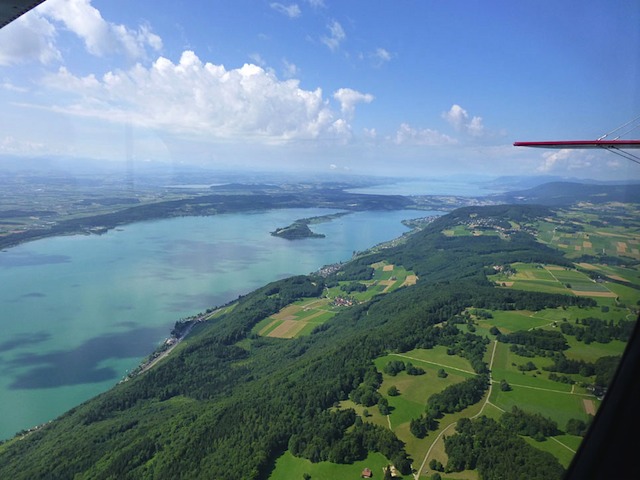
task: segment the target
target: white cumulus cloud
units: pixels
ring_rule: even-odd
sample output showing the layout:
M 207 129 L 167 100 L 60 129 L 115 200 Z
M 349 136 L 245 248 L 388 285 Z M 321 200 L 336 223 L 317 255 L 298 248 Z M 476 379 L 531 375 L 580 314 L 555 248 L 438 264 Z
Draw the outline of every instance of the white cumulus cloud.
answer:
M 288 6 L 278 2 L 274 2 L 270 4 L 271 8 L 280 13 L 290 18 L 295 18 L 301 16 L 301 10 L 297 4 L 292 4 L 288 5 Z
M 378 48 L 371 54 L 371 58 L 374 60 L 375 66 L 379 67 L 383 65 L 384 63 L 389 62 L 392 58 L 392 54 L 384 48 Z
M 346 35 L 343 28 L 340 23 L 334 20 L 326 26 L 329 30 L 329 35 L 321 37 L 321 41 L 333 51 L 335 51 L 346 38 Z
M 106 21 L 98 10 L 92 6 L 90 0 L 47 0 L 0 31 L 0 65 L 8 65 L 36 61 L 44 64 L 62 60 L 60 50 L 57 44 L 57 31 L 61 28 L 68 30 L 77 36 L 83 41 L 88 52 L 95 56 L 124 55 L 131 59 L 144 58 L 149 50 L 158 51 L 162 48 L 162 40 L 146 24 L 133 29 Z
M 114 122 L 125 122 L 178 134 L 198 135 L 208 138 L 249 138 L 271 142 L 279 142 L 288 140 L 322 138 L 344 140 L 351 137 L 350 121 L 357 103 L 371 101 L 374 97 L 349 89 L 340 89 L 333 95 L 341 103 L 341 112 L 336 112 L 324 97 L 321 89 L 307 90 L 301 88 L 296 79 L 280 80 L 273 73 L 253 64 L 247 64 L 235 69 L 227 69 L 222 65 L 202 62 L 192 51 L 185 51 L 177 64 L 161 56 L 148 68 L 139 64 L 126 71 L 111 71 L 99 78 L 92 75 L 81 77 L 74 75 L 64 68 L 47 78 L 45 84 L 50 88 L 65 92 L 67 101 L 52 108 L 76 115 L 94 117 Z
M 570 149 L 561 149 L 556 151 L 549 151 L 542 154 L 543 162 L 537 167 L 537 171 L 546 173 L 554 171 L 575 171 L 589 168 L 592 164 L 592 155 Z
M 369 94 L 365 94 L 349 88 L 341 88 L 335 92 L 333 96 L 341 104 L 341 111 L 346 118 L 349 119 L 353 117 L 355 109 L 356 103 L 371 103 L 374 99 L 373 95 Z
M 406 123 L 402 123 L 398 129 L 393 140 L 395 144 L 402 145 L 410 144 L 419 145 L 428 145 L 432 146 L 443 145 L 451 145 L 457 143 L 454 139 L 435 130 L 424 128 L 415 128 Z
M 100 56 L 115 54 L 124 54 L 131 58 L 139 58 L 143 57 L 148 47 L 154 50 L 158 50 L 163 46 L 160 37 L 152 33 L 149 27 L 141 26 L 136 30 L 120 25 L 105 21 L 99 10 L 92 6 L 90 0 L 48 0 L 37 9 L 38 13 L 63 24 L 65 28 L 77 35 L 83 40 L 88 51 L 93 55 Z
M 54 25 L 45 18 L 37 14 L 30 13 L 24 15 L 0 30 L 0 65 L 5 66 L 35 61 L 43 64 L 47 64 L 61 59 L 61 55 L 56 45 L 56 33 Z
M 283 63 L 283 74 L 285 78 L 292 78 L 298 76 L 300 72 L 299 68 L 293 63 L 288 61 L 285 57 L 282 61 Z
M 447 122 L 453 126 L 455 130 L 465 132 L 474 137 L 481 137 L 484 133 L 484 128 L 481 117 L 475 116 L 471 117 L 466 110 L 459 105 L 455 104 L 448 111 L 442 113 L 442 116 Z

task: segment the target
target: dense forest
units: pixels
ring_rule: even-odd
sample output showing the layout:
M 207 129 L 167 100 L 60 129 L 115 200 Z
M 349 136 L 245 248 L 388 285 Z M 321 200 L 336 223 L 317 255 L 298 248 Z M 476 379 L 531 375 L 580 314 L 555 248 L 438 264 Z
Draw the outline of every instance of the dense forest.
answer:
M 352 462 L 373 451 L 382 453 L 404 474 L 410 474 L 412 461 L 393 432 L 362 421 L 352 410 L 338 411 L 332 408 L 347 397 L 362 405 L 380 405 L 380 375 L 372 361 L 385 353 L 444 345 L 449 353 L 467 358 L 478 376 L 446 390 L 429 400 L 425 416 L 415 420 L 415 436 L 426 433 L 440 414 L 458 410 L 478 400 L 486 390 L 488 367 L 484 360 L 488 339 L 458 329 L 456 319 L 468 307 L 503 310 L 536 309 L 587 302 L 570 296 L 494 288 L 485 275 L 491 265 L 519 262 L 551 262 L 562 266 L 567 262 L 559 253 L 537 242 L 530 233 L 516 232 L 505 239 L 497 236 L 444 237 L 440 231 L 483 215 L 494 220 L 531 219 L 554 214 L 541 206 L 466 207 L 438 219 L 397 247 L 357 259 L 330 277 L 298 276 L 274 282 L 238 299 L 234 308 L 214 320 L 196 326 L 184 345 L 156 367 L 69 411 L 54 422 L 0 448 L 0 478 L 99 479 L 268 478 L 276 458 L 287 450 L 312 461 Z M 371 277 L 370 264 L 384 259 L 417 272 L 420 282 L 344 310 L 308 336 L 292 340 L 259 337 L 250 330 L 258 322 L 299 298 L 320 296 L 325 285 L 340 280 L 358 281 Z M 486 479 L 498 477 L 513 466 L 506 457 L 516 457 L 521 478 L 560 478 L 563 469 L 551 455 L 540 452 L 492 420 L 480 419 L 458 425 L 458 435 L 448 438 L 449 471 L 473 467 Z M 518 342 L 562 352 L 563 346 L 559 339 L 530 334 Z

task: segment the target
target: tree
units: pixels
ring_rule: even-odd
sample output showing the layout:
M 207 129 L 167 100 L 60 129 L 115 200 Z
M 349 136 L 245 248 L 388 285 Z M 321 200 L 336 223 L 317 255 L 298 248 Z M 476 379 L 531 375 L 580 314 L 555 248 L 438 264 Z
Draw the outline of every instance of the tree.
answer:
M 568 420 L 566 427 L 566 432 L 569 434 L 579 436 L 584 436 L 588 428 L 588 423 L 578 419 L 573 418 Z
M 388 415 L 390 414 L 390 410 L 387 399 L 385 398 L 381 398 L 378 402 L 378 408 L 381 415 Z
M 500 387 L 501 391 L 511 391 L 512 389 L 509 384 L 505 379 L 502 379 L 500 382 Z
M 303 474 L 303 479 L 306 480 L 311 480 L 311 478 L 312 478 L 310 474 L 306 473 Z
M 387 465 L 386 469 L 385 467 L 384 480 L 392 480 L 391 468 L 390 465 Z
M 408 375 L 411 375 L 416 376 L 425 374 L 425 370 L 423 368 L 419 367 L 415 367 L 411 362 L 407 362 L 406 365 L 406 371 Z
M 395 385 L 391 385 L 386 393 L 390 396 L 397 396 L 401 393 L 399 391 Z
M 384 372 L 388 374 L 389 375 L 394 376 L 398 374 L 399 372 L 404 371 L 406 367 L 403 361 L 397 360 L 393 360 L 389 362 L 388 362 L 386 366 L 384 368 Z
M 448 375 L 446 371 L 442 368 L 440 369 L 439 369 L 437 374 L 439 378 L 447 378 Z
M 424 438 L 427 434 L 427 430 L 425 424 L 421 421 L 422 417 L 418 419 L 412 419 L 410 423 L 410 432 L 417 438 Z

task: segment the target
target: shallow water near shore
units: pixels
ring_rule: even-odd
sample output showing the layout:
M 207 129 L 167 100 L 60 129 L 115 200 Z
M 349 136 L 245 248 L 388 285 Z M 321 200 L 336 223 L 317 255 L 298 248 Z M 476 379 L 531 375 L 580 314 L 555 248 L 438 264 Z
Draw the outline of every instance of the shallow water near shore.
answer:
M 291 241 L 271 236 L 269 232 L 303 218 L 329 214 L 338 210 L 314 209 L 288 209 L 204 217 L 185 217 L 132 224 L 99 235 L 79 235 L 49 238 L 21 245 L 0 253 L 0 322 L 2 334 L 0 338 L 0 400 L 4 413 L 0 419 L 0 439 L 9 438 L 18 431 L 49 421 L 70 408 L 114 385 L 167 337 L 175 321 L 230 301 L 271 281 L 295 274 L 308 274 L 327 264 L 348 260 L 352 254 L 396 237 L 407 231 L 400 220 L 438 214 L 424 211 L 358 212 L 310 227 L 327 237 Z

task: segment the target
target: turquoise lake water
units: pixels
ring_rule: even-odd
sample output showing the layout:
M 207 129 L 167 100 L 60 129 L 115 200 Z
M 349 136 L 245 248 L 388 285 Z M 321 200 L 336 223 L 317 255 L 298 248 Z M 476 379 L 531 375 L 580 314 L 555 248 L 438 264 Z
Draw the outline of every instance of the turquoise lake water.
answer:
M 326 238 L 291 241 L 271 236 L 269 232 L 302 218 L 336 212 L 324 209 L 289 209 L 263 212 L 199 217 L 186 217 L 132 224 L 100 235 L 80 235 L 49 238 L 21 245 L 0 253 L 0 332 L 0 403 L 4 412 L 0 419 L 0 439 L 9 438 L 18 431 L 49 421 L 75 405 L 113 386 L 166 338 L 176 320 L 228 302 L 268 282 L 291 275 L 311 273 L 326 264 L 348 260 L 353 253 L 399 236 L 408 229 L 399 222 L 405 219 L 437 214 L 423 211 L 359 212 L 311 227 L 316 232 L 325 234 Z

